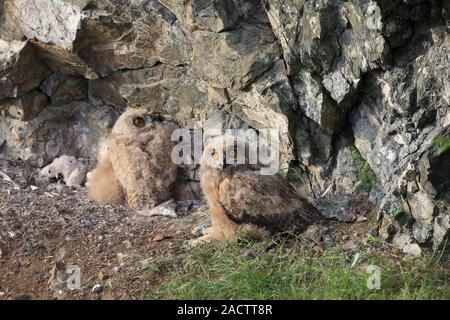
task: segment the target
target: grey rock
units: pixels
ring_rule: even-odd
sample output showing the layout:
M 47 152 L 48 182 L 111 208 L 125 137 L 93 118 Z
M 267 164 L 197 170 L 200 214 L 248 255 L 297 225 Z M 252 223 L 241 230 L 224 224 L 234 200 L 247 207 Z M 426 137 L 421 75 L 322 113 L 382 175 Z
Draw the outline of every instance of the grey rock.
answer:
M 324 234 L 323 236 L 322 234 L 321 240 L 324 244 L 328 246 L 332 246 L 334 245 L 334 241 L 333 237 L 329 234 Z
M 378 23 L 369 19 L 368 1 L 336 1 L 317 0 L 305 2 L 282 1 L 274 3 L 265 1 L 269 19 L 275 34 L 279 40 L 282 47 L 289 72 L 298 93 L 300 105 L 307 116 L 314 120 L 324 128 L 338 130 L 342 127 L 346 113 L 349 109 L 356 94 L 363 74 L 369 71 L 380 67 L 388 62 L 389 54 L 388 45 L 382 34 L 381 27 Z M 377 10 L 381 9 L 372 2 Z
M 337 150 L 336 157 L 336 165 L 333 171 L 332 175 L 332 179 L 335 190 L 342 193 L 349 194 L 353 193 L 354 188 L 358 182 L 358 175 L 357 171 L 354 157 L 351 152 L 350 147 L 348 143 L 345 138 L 341 138 L 337 139 L 336 146 Z
M 104 289 L 104 287 L 103 286 L 99 284 L 95 284 L 91 290 L 92 293 L 98 294 L 98 295 L 103 293 Z
M 50 75 L 50 71 L 42 62 L 38 60 L 36 49 L 30 43 L 23 45 L 23 43 L 14 48 L 14 52 L 13 57 L 6 55 L 5 60 L 0 61 L 0 65 L 5 65 L 6 68 L 0 70 L 0 100 L 7 98 L 17 98 L 22 96 L 26 93 L 38 87 L 42 80 L 43 80 Z
M 189 12 L 186 17 L 184 23 L 190 26 L 191 28 L 199 30 L 206 30 L 216 32 L 224 31 L 230 29 L 236 25 L 239 21 L 240 14 L 237 3 L 235 1 L 223 0 L 207 1 L 209 0 L 196 0 L 189 4 L 185 10 Z
M 43 92 L 50 97 L 51 104 L 56 106 L 68 104 L 75 101 L 80 101 L 86 99 L 87 89 L 87 81 L 82 77 L 66 76 L 62 76 L 55 74 L 43 81 L 40 87 Z
M 259 26 L 250 25 L 246 25 L 235 31 L 229 31 L 218 33 L 206 31 L 198 31 L 193 34 L 193 70 L 200 78 L 209 84 L 219 88 L 225 88 L 229 87 L 239 89 L 244 88 L 259 76 L 272 67 L 279 55 L 279 51 L 275 38 L 270 30 L 259 28 Z M 216 52 L 222 52 L 218 56 Z
M 398 233 L 393 237 L 392 244 L 396 247 L 401 250 L 402 250 L 406 249 L 404 248 L 410 245 L 412 241 L 412 239 L 410 235 L 402 233 Z
M 171 199 L 149 210 L 144 210 L 139 212 L 138 214 L 144 216 L 150 217 L 155 216 L 159 216 L 171 218 L 177 218 L 178 216 L 177 209 L 176 211 L 177 206 L 173 199 Z
M 412 255 L 416 257 L 420 257 L 422 253 L 422 251 L 419 245 L 414 243 L 412 243 L 403 247 L 402 251 L 407 254 L 408 254 Z
M 243 255 L 244 258 L 250 260 L 254 260 L 258 259 L 259 255 L 255 252 L 251 250 L 247 250 Z
M 0 114 L 0 134 L 5 140 L 1 151 L 28 162 L 33 165 L 42 167 L 58 156 L 65 154 L 83 158 L 90 158 L 95 157 L 102 143 L 108 136 L 109 130 L 116 118 L 112 110 L 106 107 L 95 109 L 89 104 L 85 102 L 76 102 L 68 105 L 55 107 L 51 106 L 43 109 L 36 118 L 26 122 L 9 117 L 4 112 Z
M 448 213 L 448 209 L 447 211 L 444 211 L 434 219 L 433 232 L 433 248 L 436 250 L 442 248 L 448 239 L 450 232 L 450 217 Z M 448 206 L 448 204 L 445 205 Z
M 42 62 L 55 73 L 63 75 L 76 76 L 81 75 L 87 79 L 97 79 L 99 76 L 95 70 L 90 67 L 76 54 L 72 52 L 68 51 L 56 46 L 38 42 L 35 45 L 36 50 Z
M 199 237 L 205 235 L 205 230 L 211 227 L 213 225 L 209 222 L 204 224 L 199 225 L 194 228 L 193 227 L 192 233 L 194 236 Z
M 41 167 L 63 154 L 94 159 L 102 148 L 114 121 L 127 107 L 142 108 L 169 114 L 184 128 L 249 129 L 278 128 L 280 141 L 280 173 L 292 175 L 298 171 L 305 186 L 318 197 L 328 190 L 329 194 L 347 196 L 358 192 L 359 174 L 356 161 L 352 156 L 355 147 L 375 173 L 378 184 L 371 195 L 379 204 L 378 218 L 383 219 L 380 235 L 392 240 L 397 232 L 409 234 L 419 244 L 432 244 L 435 249 L 443 246 L 449 234 L 449 151 L 436 155 L 436 140 L 450 133 L 450 70 L 449 6 L 446 1 L 356 0 L 265 1 L 242 0 L 128 0 L 124 1 L 52 0 L 7 0 L 0 5 L 0 152 Z M 181 166 L 177 193 L 182 199 L 201 198 L 198 180 L 198 164 Z
M 386 195 L 380 210 L 385 214 L 394 214 L 396 209 L 383 210 L 388 202 L 406 202 L 401 210 L 408 211 L 414 219 L 413 232 L 414 238 L 420 243 L 426 243 L 433 235 L 434 221 L 440 212 L 449 212 L 448 202 L 439 199 L 448 197 L 448 170 L 443 168 L 449 163 L 448 152 L 436 157 L 434 145 L 437 138 L 448 133 L 450 124 L 445 79 L 450 76 L 450 71 L 448 67 L 450 46 L 442 28 L 435 29 L 435 39 L 441 39 L 432 45 L 428 37 L 419 38 L 429 48 L 423 56 L 420 48 L 410 48 L 409 54 L 414 51 L 419 57 L 409 61 L 407 65 L 380 73 L 374 73 L 374 77 L 367 80 L 363 98 L 351 114 L 356 146 L 375 172 Z M 446 238 L 440 236 L 433 240 L 434 246 L 438 246 Z
M 10 11 L 11 15 L 26 37 L 30 39 L 35 38 L 43 43 L 55 44 L 62 48 L 70 50 L 77 35 L 77 31 L 81 17 L 81 12 L 88 2 L 88 0 L 70 0 L 65 1 L 55 0 L 34 0 L 30 1 L 24 0 L 16 0 L 13 5 L 7 7 Z
M 4 106 L 8 111 L 9 116 L 16 119 L 23 121 L 28 121 L 36 117 L 39 113 L 47 104 L 48 100 L 47 96 L 38 90 L 34 90 L 27 93 L 20 98 L 12 99 L 6 99 L 4 102 Z

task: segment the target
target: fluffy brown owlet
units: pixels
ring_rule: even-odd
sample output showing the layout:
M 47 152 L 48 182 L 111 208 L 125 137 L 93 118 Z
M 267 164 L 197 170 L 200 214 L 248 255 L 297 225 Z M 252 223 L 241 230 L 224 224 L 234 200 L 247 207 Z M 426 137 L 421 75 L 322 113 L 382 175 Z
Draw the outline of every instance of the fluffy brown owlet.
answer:
M 99 160 L 97 167 L 88 174 L 87 186 L 90 197 L 100 203 L 121 203 L 125 198 L 131 208 L 139 211 L 148 210 L 172 197 L 173 185 L 176 179 L 177 167 L 171 160 L 171 152 L 175 142 L 171 142 L 171 133 L 178 127 L 171 119 L 158 113 L 137 109 L 129 109 L 119 117 L 112 130 L 106 153 Z
M 235 141 L 234 136 L 221 136 L 210 140 L 203 154 L 201 164 L 201 184 L 203 192 L 210 208 L 210 215 L 212 222 L 212 227 L 206 231 L 204 236 L 196 240 L 194 244 L 208 240 L 231 241 L 235 240 L 237 232 L 241 227 L 252 233 L 261 235 L 261 231 L 273 233 L 291 230 L 299 232 L 305 231 L 310 225 L 318 222 L 321 218 L 320 211 L 298 194 L 291 184 L 279 175 L 260 175 L 259 165 L 249 165 L 247 155 L 245 164 L 228 163 L 230 159 L 235 159 L 239 148 L 243 148 L 244 146 L 239 146 L 240 140 Z M 244 142 L 245 146 L 244 150 L 248 150 L 248 143 Z

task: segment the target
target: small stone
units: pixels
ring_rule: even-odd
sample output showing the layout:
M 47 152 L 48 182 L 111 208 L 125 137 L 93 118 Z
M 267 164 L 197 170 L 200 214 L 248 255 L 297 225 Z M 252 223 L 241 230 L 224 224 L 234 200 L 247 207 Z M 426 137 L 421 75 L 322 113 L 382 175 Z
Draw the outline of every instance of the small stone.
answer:
M 97 245 L 95 249 L 96 253 L 100 253 L 104 251 L 105 249 L 105 245 L 101 243 L 97 244 Z
M 400 233 L 398 233 L 394 235 L 392 242 L 394 246 L 401 250 L 403 250 L 404 247 L 411 243 L 412 239 L 411 238 L 408 234 Z
M 407 254 L 409 254 L 416 257 L 420 257 L 422 252 L 420 247 L 418 244 L 412 243 L 403 247 L 402 251 Z
M 131 249 L 132 248 L 132 244 L 131 244 L 130 240 L 126 240 L 124 241 L 123 242 L 123 243 L 127 249 Z
M 160 234 L 155 236 L 150 240 L 153 242 L 159 242 L 165 239 L 170 238 L 170 236 Z
M 327 234 L 323 235 L 322 236 L 322 241 L 325 245 L 330 246 L 332 246 L 334 243 L 333 237 L 331 235 Z
M 98 284 L 97 284 L 92 288 L 91 292 L 96 294 L 100 294 L 102 293 L 104 289 L 102 285 Z
M 94 224 L 89 220 L 85 219 L 80 219 L 78 223 L 78 224 L 81 228 L 85 228 L 90 227 Z
M 145 216 L 160 216 L 172 218 L 177 218 L 178 216 L 176 210 L 176 203 L 172 199 L 159 205 L 149 210 L 144 210 L 139 212 L 140 215 Z
M 194 228 L 193 229 L 191 233 L 195 236 L 198 237 L 202 236 L 206 233 L 204 233 L 207 228 L 211 227 L 211 223 L 205 223 L 200 225 L 199 225 Z
M 367 217 L 362 216 L 358 216 L 356 222 L 364 222 L 368 220 Z
M 140 260 L 141 268 L 144 270 L 148 269 L 153 261 L 153 259 L 149 258 L 141 261 Z
M 120 264 L 122 265 L 127 257 L 128 257 L 127 255 L 122 253 L 118 253 L 117 256 L 119 263 Z
M 244 254 L 244 258 L 251 260 L 256 260 L 258 258 L 258 254 L 251 250 L 247 250 Z

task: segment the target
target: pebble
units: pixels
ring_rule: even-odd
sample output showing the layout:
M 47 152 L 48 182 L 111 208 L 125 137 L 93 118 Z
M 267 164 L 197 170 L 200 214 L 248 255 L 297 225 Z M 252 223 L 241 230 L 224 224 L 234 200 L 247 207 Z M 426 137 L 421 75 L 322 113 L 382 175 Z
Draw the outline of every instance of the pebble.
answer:
M 333 237 L 331 235 L 327 234 L 326 234 L 322 236 L 322 239 L 323 243 L 330 246 L 334 244 Z
M 416 257 L 420 257 L 422 252 L 420 247 L 418 244 L 412 243 L 413 244 L 409 244 L 403 247 L 402 251 L 407 254 L 409 254 Z
M 140 261 L 141 267 L 141 269 L 145 270 L 149 268 L 153 261 L 153 259 L 151 258 L 150 258 Z
M 210 227 L 211 227 L 211 223 L 206 223 L 197 226 L 192 230 L 192 234 L 197 237 L 203 236 L 206 229 Z
M 119 264 L 123 264 L 125 260 L 128 256 L 125 254 L 119 252 L 118 254 L 117 252 L 117 259 L 118 257 Z
M 100 253 L 104 251 L 105 249 L 105 245 L 101 243 L 100 243 L 96 245 L 95 251 L 96 253 Z
M 92 226 L 93 224 L 90 220 L 84 219 L 80 219 L 79 223 L 77 224 L 82 228 L 84 228 Z
M 244 254 L 243 256 L 247 259 L 252 260 L 254 260 L 258 258 L 258 254 L 251 250 L 247 250 Z
M 123 242 L 123 243 L 127 249 L 131 249 L 132 248 L 132 244 L 131 244 L 130 240 L 126 240 L 124 241 Z
M 91 293 L 101 294 L 103 291 L 103 286 L 99 284 L 98 284 L 94 285 L 94 286 L 91 291 L 93 292 Z

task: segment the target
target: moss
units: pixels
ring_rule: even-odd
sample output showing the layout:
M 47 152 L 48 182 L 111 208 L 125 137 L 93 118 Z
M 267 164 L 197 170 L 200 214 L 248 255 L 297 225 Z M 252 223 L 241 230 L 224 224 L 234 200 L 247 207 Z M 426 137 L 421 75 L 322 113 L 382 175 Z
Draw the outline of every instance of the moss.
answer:
M 445 136 L 441 136 L 437 138 L 434 142 L 435 148 L 435 156 L 437 157 L 450 150 L 450 136 L 446 135 Z
M 286 176 L 287 180 L 293 183 L 301 184 L 305 184 L 308 179 L 306 173 L 301 170 L 300 168 L 296 167 L 290 167 L 288 171 Z
M 358 189 L 361 190 L 370 190 L 376 187 L 377 182 L 377 178 L 374 172 L 370 166 L 361 155 L 360 153 L 354 144 L 351 144 L 349 147 L 350 152 L 355 164 L 355 167 L 358 181 L 360 182 Z

